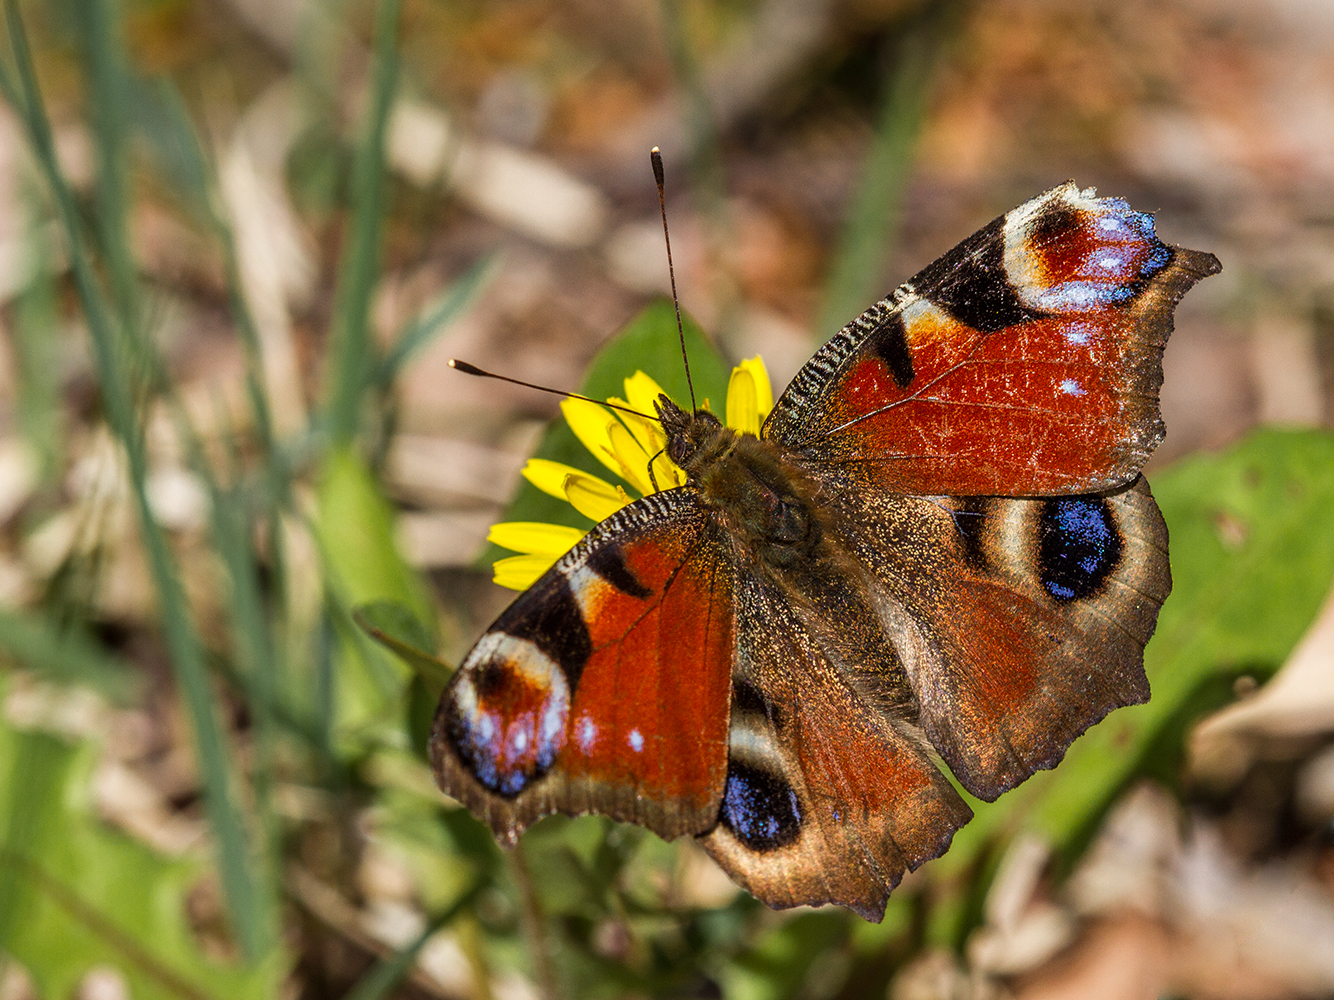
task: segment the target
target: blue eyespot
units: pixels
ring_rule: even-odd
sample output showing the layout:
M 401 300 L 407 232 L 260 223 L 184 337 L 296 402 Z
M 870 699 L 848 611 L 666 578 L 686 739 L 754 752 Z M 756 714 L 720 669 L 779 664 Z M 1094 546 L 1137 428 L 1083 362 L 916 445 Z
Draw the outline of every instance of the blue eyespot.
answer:
M 1120 561 L 1122 542 L 1105 499 L 1077 497 L 1046 501 L 1041 514 L 1038 562 L 1041 584 L 1053 598 L 1062 602 L 1088 597 L 1098 590 Z
M 800 833 L 802 817 L 796 794 L 790 785 L 780 777 L 729 758 L 729 768 L 720 811 L 720 822 L 747 847 L 756 851 L 773 850 L 795 841 Z

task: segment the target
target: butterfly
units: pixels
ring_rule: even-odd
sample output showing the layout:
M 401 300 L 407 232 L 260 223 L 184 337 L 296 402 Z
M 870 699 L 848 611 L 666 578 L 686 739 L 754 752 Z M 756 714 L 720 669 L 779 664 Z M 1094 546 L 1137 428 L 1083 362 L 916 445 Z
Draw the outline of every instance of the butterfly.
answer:
M 543 815 L 596 813 L 644 826 L 666 839 L 693 835 L 733 880 L 773 908 L 836 903 L 877 922 L 902 874 L 943 853 L 972 812 L 936 764 L 942 761 L 969 793 L 987 802 L 1061 759 L 1072 741 L 1114 709 L 1149 699 L 1142 653 L 1171 585 L 1165 525 L 1140 469 L 1166 433 L 1158 410 L 1162 355 L 1178 300 L 1197 281 L 1222 269 L 1214 256 L 1161 243 L 1150 216 L 1070 182 L 1034 198 L 979 230 L 841 329 L 797 373 L 755 437 L 726 428 L 707 410 L 684 411 L 664 395 L 656 403 L 670 458 L 686 473 L 686 484 L 642 497 L 601 522 L 499 617 L 467 655 L 441 697 L 429 742 L 433 768 L 442 790 L 471 809 L 507 846 Z

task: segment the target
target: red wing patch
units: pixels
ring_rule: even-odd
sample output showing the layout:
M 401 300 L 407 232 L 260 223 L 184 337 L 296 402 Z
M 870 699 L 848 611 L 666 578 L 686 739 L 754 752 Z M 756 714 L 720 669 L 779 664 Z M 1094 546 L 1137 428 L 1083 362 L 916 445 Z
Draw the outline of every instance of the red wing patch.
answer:
M 815 463 L 844 465 L 884 489 L 899 493 L 973 495 L 1047 495 L 1111 489 L 1132 479 L 1164 434 L 1156 397 L 1162 380 L 1161 359 L 1176 302 L 1195 281 L 1220 269 L 1214 256 L 1170 247 L 1156 240 L 1151 216 L 1131 211 L 1120 199 L 1095 199 L 1071 185 L 1058 188 L 1008 213 L 962 243 L 840 332 L 803 368 L 776 407 L 764 433 Z
M 546 814 L 596 812 L 644 825 L 667 838 L 706 830 L 716 819 L 726 771 L 726 744 L 733 642 L 732 566 L 716 525 L 690 489 L 647 496 L 602 523 L 500 617 L 468 655 L 441 700 L 431 739 L 432 761 L 442 788 L 486 819 L 500 838 L 512 843 L 526 825 Z

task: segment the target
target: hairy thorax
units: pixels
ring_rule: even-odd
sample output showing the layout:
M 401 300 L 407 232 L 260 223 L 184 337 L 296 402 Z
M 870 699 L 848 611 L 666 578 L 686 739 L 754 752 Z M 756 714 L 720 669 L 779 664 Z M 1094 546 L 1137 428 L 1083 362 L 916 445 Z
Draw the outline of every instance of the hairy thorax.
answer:
M 824 535 L 813 499 L 815 488 L 784 456 L 778 445 L 729 429 L 706 411 L 687 413 L 662 396 L 658 407 L 668 439 L 668 456 L 682 468 L 707 505 L 719 511 L 741 545 L 742 550 L 779 571 L 792 571 L 821 557 Z

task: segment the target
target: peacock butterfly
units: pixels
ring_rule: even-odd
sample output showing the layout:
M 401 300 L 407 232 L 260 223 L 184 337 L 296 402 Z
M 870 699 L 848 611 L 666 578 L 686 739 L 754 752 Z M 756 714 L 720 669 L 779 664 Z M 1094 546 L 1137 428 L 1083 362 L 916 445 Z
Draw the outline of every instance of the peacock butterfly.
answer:
M 1060 760 L 1073 740 L 1115 708 L 1149 699 L 1142 653 L 1171 585 L 1165 525 L 1140 470 L 1165 433 L 1156 402 L 1175 305 L 1194 282 L 1221 269 L 1214 255 L 1169 246 L 1156 239 L 1152 217 L 1068 183 L 1021 205 L 974 234 L 843 328 L 797 373 L 755 437 L 726 428 L 707 410 L 683 411 L 664 395 L 656 403 L 671 458 L 687 475 L 685 485 L 644 496 L 600 523 L 501 615 L 468 654 L 442 696 L 429 743 L 439 787 L 474 811 L 506 845 L 542 815 L 596 813 L 643 825 L 664 838 L 694 835 L 733 879 L 773 908 L 838 903 L 877 921 L 902 874 L 943 853 L 972 812 L 934 763 L 938 755 L 968 792 L 988 801 Z

